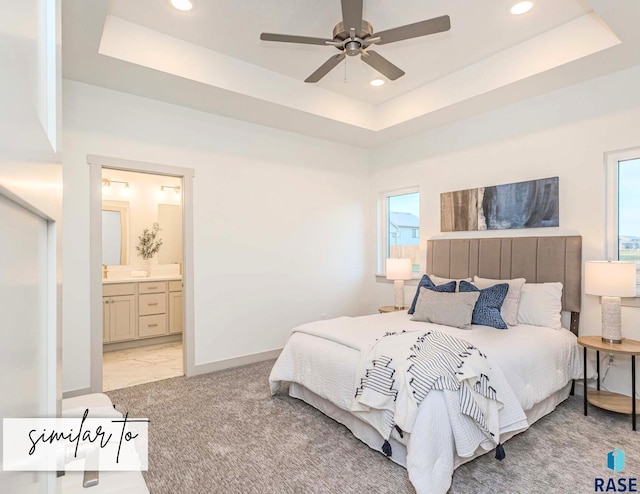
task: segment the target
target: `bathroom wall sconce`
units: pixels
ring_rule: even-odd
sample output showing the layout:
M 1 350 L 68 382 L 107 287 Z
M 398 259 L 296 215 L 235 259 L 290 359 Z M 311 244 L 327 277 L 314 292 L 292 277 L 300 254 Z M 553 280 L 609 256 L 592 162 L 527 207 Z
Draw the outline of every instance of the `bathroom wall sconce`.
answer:
M 104 191 L 108 190 L 111 186 L 111 184 L 122 184 L 123 186 L 124 192 L 128 193 L 130 190 L 129 182 L 123 181 L 111 180 L 103 177 L 102 182 L 102 187 L 103 191 Z
M 180 186 L 168 186 L 164 185 L 160 187 L 160 191 L 163 192 L 164 192 L 169 189 L 173 189 L 175 194 L 178 195 L 180 194 L 181 188 Z

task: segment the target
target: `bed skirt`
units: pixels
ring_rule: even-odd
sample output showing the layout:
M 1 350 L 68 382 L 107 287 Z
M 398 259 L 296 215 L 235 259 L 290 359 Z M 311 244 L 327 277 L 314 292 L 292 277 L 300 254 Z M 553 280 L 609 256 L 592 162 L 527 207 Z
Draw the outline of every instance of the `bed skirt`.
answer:
M 342 409 L 299 384 L 291 382 L 289 386 L 289 395 L 294 398 L 300 399 L 349 429 L 353 435 L 374 450 L 379 451 L 384 440 L 377 431 L 370 425 L 364 422 L 349 412 Z M 570 393 L 572 383 L 570 381 L 565 387 L 535 405 L 530 409 L 525 411 L 528 422 L 530 426 L 541 418 L 550 413 L 563 401 L 567 399 Z M 393 455 L 389 458 L 396 463 L 406 468 L 406 445 L 391 437 L 389 441 L 392 447 Z M 455 455 L 455 468 L 480 456 L 489 452 L 480 447 L 473 456 L 464 458 Z M 502 434 L 500 439 L 502 443 L 524 430 Z

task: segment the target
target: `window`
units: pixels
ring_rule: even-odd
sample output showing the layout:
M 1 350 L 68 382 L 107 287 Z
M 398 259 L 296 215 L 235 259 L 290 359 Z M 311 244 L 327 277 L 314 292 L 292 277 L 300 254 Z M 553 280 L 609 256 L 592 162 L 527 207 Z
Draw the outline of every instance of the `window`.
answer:
M 419 233 L 420 227 L 419 210 L 420 196 L 417 187 L 381 194 L 381 242 L 379 265 L 379 272 L 384 274 L 385 259 L 390 257 L 397 258 L 412 258 L 413 272 L 418 274 L 421 265 L 420 254 L 420 242 Z
M 638 262 L 638 268 L 640 273 L 640 193 L 640 148 L 637 149 L 607 154 L 607 258 Z M 640 289 L 640 275 L 638 279 Z

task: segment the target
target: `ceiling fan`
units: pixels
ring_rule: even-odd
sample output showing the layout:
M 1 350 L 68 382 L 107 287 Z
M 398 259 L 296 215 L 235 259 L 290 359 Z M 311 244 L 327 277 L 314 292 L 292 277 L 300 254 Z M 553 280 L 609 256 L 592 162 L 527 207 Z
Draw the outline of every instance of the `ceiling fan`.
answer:
M 343 20 L 334 27 L 332 39 L 269 33 L 261 33 L 260 40 L 268 41 L 309 44 L 335 47 L 342 52 L 331 57 L 304 81 L 308 83 L 314 83 L 319 81 L 341 62 L 347 56 L 353 56 L 360 55 L 361 60 L 391 80 L 396 80 L 406 73 L 373 50 L 369 49 L 372 44 L 382 45 L 404 40 L 447 31 L 451 28 L 450 17 L 446 15 L 415 23 L 375 33 L 371 24 L 362 18 L 363 12 L 363 0 L 341 0 Z

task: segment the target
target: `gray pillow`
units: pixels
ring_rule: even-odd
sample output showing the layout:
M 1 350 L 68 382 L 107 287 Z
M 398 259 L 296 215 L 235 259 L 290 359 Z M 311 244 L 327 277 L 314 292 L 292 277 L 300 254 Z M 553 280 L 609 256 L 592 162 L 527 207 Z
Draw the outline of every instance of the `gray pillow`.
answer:
M 471 292 L 441 293 L 432 291 L 425 288 L 421 288 L 412 321 L 428 322 L 450 326 L 463 329 L 470 329 L 473 311 L 480 294 L 479 292 Z

